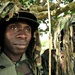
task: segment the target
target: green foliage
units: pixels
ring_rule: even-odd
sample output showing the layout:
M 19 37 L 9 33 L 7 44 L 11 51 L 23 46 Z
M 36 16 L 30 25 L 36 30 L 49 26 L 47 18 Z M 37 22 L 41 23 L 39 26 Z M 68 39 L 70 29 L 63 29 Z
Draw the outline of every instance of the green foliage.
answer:
M 66 4 L 72 2 L 74 0 L 63 0 L 62 3 Z
M 34 0 L 19 0 L 22 4 L 22 5 L 27 7 L 28 6 L 37 2 Z
M 42 47 L 46 47 L 48 45 L 48 41 L 44 40 L 46 41 L 41 41 L 41 43 Z

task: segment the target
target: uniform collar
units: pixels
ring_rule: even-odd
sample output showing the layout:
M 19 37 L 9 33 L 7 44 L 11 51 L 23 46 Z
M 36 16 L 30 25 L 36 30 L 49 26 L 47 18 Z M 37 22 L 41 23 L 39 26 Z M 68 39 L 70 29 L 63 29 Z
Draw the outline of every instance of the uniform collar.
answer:
M 4 65 L 4 66 L 10 66 L 14 64 L 14 62 L 11 61 L 7 56 L 3 53 L 0 55 L 0 59 L 1 61 L 0 61 L 0 65 Z M 22 58 L 20 59 L 20 61 L 26 60 L 27 58 L 25 53 L 22 55 Z M 16 62 L 15 63 L 16 63 Z

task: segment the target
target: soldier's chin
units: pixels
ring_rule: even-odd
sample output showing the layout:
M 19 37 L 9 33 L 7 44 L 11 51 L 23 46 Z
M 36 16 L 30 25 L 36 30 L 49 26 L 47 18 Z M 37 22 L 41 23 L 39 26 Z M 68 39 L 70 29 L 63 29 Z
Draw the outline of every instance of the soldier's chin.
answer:
M 22 54 L 26 52 L 27 47 L 23 48 L 24 47 L 16 47 L 15 52 L 18 54 Z
M 21 54 L 25 53 L 26 50 L 18 50 L 20 51 L 14 53 L 17 55 L 23 55 Z

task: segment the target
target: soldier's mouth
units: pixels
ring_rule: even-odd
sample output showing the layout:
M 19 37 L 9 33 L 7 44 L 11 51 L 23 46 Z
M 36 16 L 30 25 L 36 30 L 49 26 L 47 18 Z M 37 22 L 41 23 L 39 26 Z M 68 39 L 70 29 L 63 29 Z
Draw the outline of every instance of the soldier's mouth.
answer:
M 26 44 L 14 44 L 14 46 L 18 48 L 22 48 L 22 49 L 26 47 L 28 45 Z

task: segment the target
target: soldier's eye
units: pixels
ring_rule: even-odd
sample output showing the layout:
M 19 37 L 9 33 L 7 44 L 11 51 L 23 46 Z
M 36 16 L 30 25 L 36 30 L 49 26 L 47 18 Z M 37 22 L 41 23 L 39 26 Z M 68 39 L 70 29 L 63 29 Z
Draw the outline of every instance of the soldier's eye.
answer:
M 32 32 L 31 31 L 31 28 L 29 27 L 25 27 L 24 31 L 28 33 Z
M 18 25 L 14 24 L 12 24 L 7 28 L 14 31 L 17 31 L 19 29 Z

